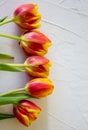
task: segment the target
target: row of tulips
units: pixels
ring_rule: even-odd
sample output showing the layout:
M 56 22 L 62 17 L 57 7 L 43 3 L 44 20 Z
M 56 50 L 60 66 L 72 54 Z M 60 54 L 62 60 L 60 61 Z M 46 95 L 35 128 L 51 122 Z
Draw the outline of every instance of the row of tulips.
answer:
M 6 21 L 7 16 L 0 21 L 0 26 L 1 26 L 8 23 L 13 22 L 26 31 L 21 37 L 9 35 L 7 34 L 0 34 L 1 37 L 4 37 L 14 39 L 19 41 L 20 46 L 24 51 L 27 55 L 28 57 L 23 64 L 16 64 L 0 63 L 0 71 L 4 71 L 21 72 L 25 72 L 30 76 L 35 78 L 31 80 L 23 87 L 15 90 L 0 94 L 0 105 L 11 104 L 13 104 L 13 115 L 9 114 L 4 114 L 0 113 L 0 119 L 4 119 L 16 117 L 23 125 L 28 126 L 35 120 L 36 120 L 41 110 L 41 108 L 34 103 L 28 100 L 30 98 L 40 98 L 45 97 L 49 95 L 53 92 L 54 86 L 51 80 L 48 79 L 48 77 L 50 70 L 51 63 L 49 59 L 45 58 L 44 56 L 48 51 L 48 47 L 52 46 L 51 45 L 51 40 L 44 34 L 38 30 L 36 30 L 40 25 L 41 16 L 39 12 L 38 11 L 38 6 L 35 4 L 24 4 L 20 6 L 14 11 L 13 18 Z M 0 58 L 13 58 L 12 56 L 5 54 L 0 54 Z

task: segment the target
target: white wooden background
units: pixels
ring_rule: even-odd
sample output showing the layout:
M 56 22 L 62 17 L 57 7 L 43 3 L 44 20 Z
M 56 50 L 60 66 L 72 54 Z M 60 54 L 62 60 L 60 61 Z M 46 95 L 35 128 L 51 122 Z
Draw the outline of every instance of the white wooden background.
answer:
M 8 15 L 10 19 L 14 10 L 18 5 L 25 3 L 30 3 L 34 2 L 38 4 L 40 12 L 42 16 L 42 23 L 41 21 L 42 26 L 40 30 L 45 33 L 49 36 L 53 44 L 46 56 L 48 58 L 52 61 L 53 66 L 51 68 L 51 72 L 49 77 L 53 82 L 55 86 L 54 93 L 49 97 L 37 100 L 32 100 L 42 108 L 42 111 L 38 118 L 31 126 L 27 128 L 19 123 L 16 119 L 9 119 L 0 121 L 0 130 L 88 130 L 88 0 L 31 0 L 0 0 L 0 17 L 6 16 Z M 23 86 L 29 79 L 26 74 L 5 72 L 0 72 L 0 93 Z M 24 62 L 25 58 L 23 51 L 19 47 L 16 41 L 8 39 L 2 38 L 0 36 L 0 52 L 5 53 L 3 52 L 13 55 L 15 58 L 15 63 L 20 63 Z M 0 33 L 6 33 L 16 35 L 20 34 L 18 27 L 13 23 L 0 27 Z M 9 113 L 11 110 L 11 106 L 2 106 L 0 108 L 0 112 L 5 112 Z M 12 62 L 14 61 L 9 61 Z

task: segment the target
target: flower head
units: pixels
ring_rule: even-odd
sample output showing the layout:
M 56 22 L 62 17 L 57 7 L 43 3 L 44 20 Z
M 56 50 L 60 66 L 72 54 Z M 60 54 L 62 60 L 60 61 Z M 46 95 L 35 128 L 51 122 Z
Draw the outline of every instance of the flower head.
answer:
M 25 67 L 25 69 L 28 74 L 29 75 L 33 77 L 43 77 L 43 78 L 48 76 L 49 74 L 49 69 L 51 65 L 51 63 L 47 58 L 40 56 L 32 56 L 28 58 L 27 58 L 24 64 L 27 65 L 29 65 L 29 67 Z
M 48 95 L 52 94 L 54 87 L 53 83 L 48 79 L 46 78 L 36 78 L 32 80 L 27 83 L 25 87 L 28 94 L 32 96 L 32 97 L 39 98 L 48 96 Z
M 30 101 L 26 100 L 23 100 L 21 101 L 17 104 L 13 106 L 13 112 L 16 117 L 23 125 L 28 126 L 35 120 L 37 119 L 39 112 L 40 114 L 41 108 L 39 107 L 35 104 Z
M 46 54 L 48 50 L 48 49 L 51 45 L 51 40 L 44 34 L 40 32 L 36 31 L 31 31 L 33 32 L 28 32 L 21 36 L 21 40 L 22 39 L 20 43 L 20 45 L 26 53 L 28 55 L 41 55 L 42 56 Z M 25 42 L 26 41 L 28 42 Z
M 41 17 L 40 13 L 38 11 L 38 6 L 35 4 L 22 4 L 24 5 L 20 5 L 14 12 L 14 21 L 16 24 L 22 28 L 27 30 L 31 30 L 39 27 L 40 25 L 39 20 L 40 22 Z

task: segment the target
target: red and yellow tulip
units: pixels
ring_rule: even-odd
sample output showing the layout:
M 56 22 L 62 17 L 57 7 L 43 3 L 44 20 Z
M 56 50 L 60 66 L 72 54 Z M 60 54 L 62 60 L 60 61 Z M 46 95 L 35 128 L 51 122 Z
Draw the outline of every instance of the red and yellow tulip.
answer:
M 15 9 L 14 14 L 14 18 L 13 19 L 16 24 L 22 28 L 28 30 L 36 29 L 36 28 L 40 27 L 40 25 L 39 21 L 41 20 L 41 16 L 39 12 L 38 13 L 38 8 L 37 4 L 24 4 L 22 5 L 21 5 L 17 8 Z
M 48 76 L 49 75 L 49 71 L 51 64 L 51 63 L 47 58 L 40 56 L 30 56 L 32 57 L 28 57 L 25 62 L 24 65 L 25 65 L 25 69 L 28 74 L 29 75 L 33 77 L 43 77 L 43 78 Z M 26 67 L 26 65 L 29 65 L 29 67 Z
M 13 105 L 13 112 L 15 116 L 23 125 L 27 126 L 31 125 L 31 123 L 37 119 L 39 112 L 40 114 L 41 108 L 39 107 L 35 104 L 30 101 L 26 100 L 20 100 L 22 101 L 18 102 L 18 104 Z
M 38 98 L 45 97 L 51 94 L 52 94 L 54 87 L 53 83 L 48 79 L 46 78 L 36 78 L 30 81 L 26 84 L 25 89 L 29 95 L 31 95 L 33 97 Z
M 28 32 L 21 36 L 22 41 L 21 39 L 20 44 L 20 45 L 23 49 L 25 53 L 26 52 L 27 55 L 38 55 L 42 56 L 46 54 L 48 50 L 48 49 L 51 45 L 51 40 L 44 34 L 40 32 L 36 31 L 31 31 L 33 32 Z

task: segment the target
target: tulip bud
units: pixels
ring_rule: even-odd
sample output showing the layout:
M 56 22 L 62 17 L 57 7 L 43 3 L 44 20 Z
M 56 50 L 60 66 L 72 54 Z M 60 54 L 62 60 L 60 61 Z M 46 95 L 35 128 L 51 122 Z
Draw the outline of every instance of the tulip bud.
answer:
M 21 40 L 22 39 L 20 43 L 20 45 L 26 53 L 28 55 L 38 55 L 42 56 L 46 54 L 48 50 L 48 47 L 52 46 L 51 45 L 51 40 L 44 34 L 40 32 L 37 31 L 33 32 L 35 31 L 31 32 L 28 32 L 21 36 Z M 25 42 L 26 41 L 28 42 Z
M 20 5 L 14 12 L 14 22 L 19 26 L 24 29 L 28 30 L 35 29 L 39 27 L 40 27 L 39 20 L 40 22 L 41 17 L 40 13 L 38 11 L 38 6 L 35 4 L 22 4 L 24 5 Z
M 47 77 L 49 74 L 49 67 L 51 66 L 51 62 L 46 58 L 41 56 L 32 56 L 28 58 L 27 58 L 24 64 L 25 65 L 29 65 L 29 67 L 25 67 L 25 69 L 28 74 L 29 75 L 33 77 Z
M 23 125 L 28 126 L 35 120 L 37 119 L 39 112 L 40 114 L 41 109 L 42 108 L 40 108 L 35 104 L 30 101 L 26 100 L 21 100 L 19 103 L 14 105 L 13 108 L 13 112 L 16 117 Z
M 52 94 L 54 87 L 53 83 L 48 79 L 46 78 L 36 78 L 30 81 L 26 84 L 25 89 L 29 95 L 31 95 L 33 97 L 38 98 L 45 97 L 51 94 Z

